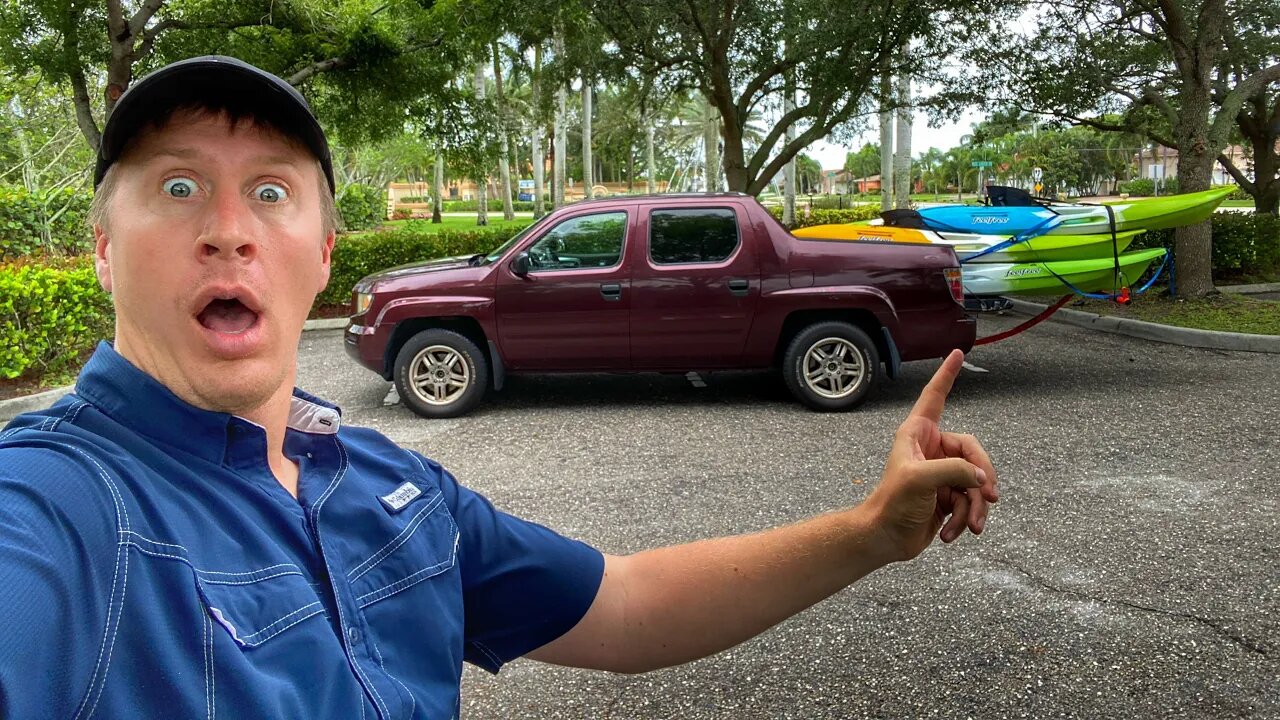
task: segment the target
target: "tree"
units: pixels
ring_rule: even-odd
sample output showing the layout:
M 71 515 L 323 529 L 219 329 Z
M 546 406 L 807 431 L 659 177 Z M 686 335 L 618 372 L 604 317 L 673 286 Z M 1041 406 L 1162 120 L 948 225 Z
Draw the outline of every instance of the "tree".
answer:
M 856 153 L 847 153 L 843 169 L 852 177 L 864 180 L 880 172 L 881 164 L 880 148 L 879 144 L 865 143 Z
M 405 106 L 445 85 L 472 42 L 453 3 L 425 4 L 392 0 L 376 8 L 356 0 L 274 2 L 270 0 L 82 0 L 6 0 L 0 3 L 0 61 L 21 73 L 37 71 L 48 81 L 70 90 L 79 129 L 92 150 L 99 144 L 101 120 L 137 76 L 168 62 L 197 55 L 217 53 L 236 56 L 279 75 L 295 86 L 306 86 L 314 107 L 340 137 L 350 140 L 385 137 L 402 130 Z
M 796 168 L 798 191 L 803 194 L 812 194 L 821 192 L 822 186 L 822 168 L 819 162 L 811 157 L 802 153 L 796 157 Z
M 1274 3 L 1257 3 L 1252 0 L 1104 0 L 1088 3 L 1046 5 L 1030 47 L 1007 48 L 1002 60 L 1026 82 L 1003 84 L 1020 105 L 1103 130 L 1141 133 L 1178 153 L 1178 180 L 1183 192 L 1209 188 L 1213 164 L 1221 159 L 1246 103 L 1280 80 L 1275 40 L 1277 11 Z M 1175 231 L 1175 257 L 1180 295 L 1199 296 L 1212 291 L 1210 227 L 1208 221 Z M 1113 113 L 1119 120 L 1104 119 L 1106 113 Z
M 957 0 L 854 0 L 851 4 L 809 0 L 786 0 L 756 0 L 715 4 L 688 3 L 681 0 L 593 0 L 589 6 L 614 41 L 610 51 L 613 56 L 639 69 L 664 72 L 708 98 L 723 119 L 723 162 L 729 190 L 757 194 L 766 187 L 790 159 L 819 138 L 851 131 L 853 121 L 870 110 L 873 80 L 887 58 L 891 58 L 891 72 L 923 73 L 926 68 L 935 70 L 957 44 L 995 12 L 991 4 L 977 5 Z M 776 118 L 761 144 L 748 154 L 743 135 L 748 114 L 763 109 Z M 789 77 L 801 99 L 791 110 L 781 111 Z M 795 18 L 805 18 L 800 31 L 792 33 L 786 25 Z M 898 49 L 910 38 L 915 38 L 911 53 L 899 56 Z M 790 128 L 795 138 L 778 145 Z

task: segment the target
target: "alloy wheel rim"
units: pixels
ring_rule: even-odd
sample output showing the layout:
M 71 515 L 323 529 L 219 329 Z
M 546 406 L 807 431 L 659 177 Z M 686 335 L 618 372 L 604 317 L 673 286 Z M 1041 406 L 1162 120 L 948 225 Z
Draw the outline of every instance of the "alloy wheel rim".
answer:
M 866 372 L 866 366 L 861 352 L 847 339 L 836 337 L 822 338 L 811 345 L 803 357 L 802 366 L 803 377 L 807 387 L 817 395 L 830 399 L 841 399 L 853 393 L 861 384 Z
M 464 357 L 453 348 L 442 345 L 432 345 L 418 352 L 410 364 L 409 381 L 410 389 L 425 403 L 436 406 L 445 406 L 457 401 L 468 388 L 471 378 L 470 368 Z

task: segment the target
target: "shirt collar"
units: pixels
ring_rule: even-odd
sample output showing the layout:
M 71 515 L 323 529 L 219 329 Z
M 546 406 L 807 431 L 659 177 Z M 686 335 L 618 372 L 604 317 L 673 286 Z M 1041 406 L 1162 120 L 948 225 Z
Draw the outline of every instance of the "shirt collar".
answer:
M 106 342 L 101 341 L 76 382 L 76 393 L 116 421 L 134 431 L 170 446 L 179 448 L 215 463 L 221 463 L 226 455 L 229 431 L 233 426 L 242 427 L 251 422 L 229 414 L 201 409 L 181 399 L 160 382 L 135 366 Z M 334 434 L 341 425 L 341 411 L 337 406 L 295 388 L 287 424 L 290 430 L 313 434 Z

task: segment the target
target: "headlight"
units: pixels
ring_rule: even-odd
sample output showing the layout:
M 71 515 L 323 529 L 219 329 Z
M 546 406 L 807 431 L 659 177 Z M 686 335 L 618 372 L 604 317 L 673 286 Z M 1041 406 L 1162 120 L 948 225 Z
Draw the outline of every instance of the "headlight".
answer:
M 371 293 L 358 292 L 355 294 L 354 309 L 353 315 L 359 315 L 366 312 L 370 305 L 373 297 Z

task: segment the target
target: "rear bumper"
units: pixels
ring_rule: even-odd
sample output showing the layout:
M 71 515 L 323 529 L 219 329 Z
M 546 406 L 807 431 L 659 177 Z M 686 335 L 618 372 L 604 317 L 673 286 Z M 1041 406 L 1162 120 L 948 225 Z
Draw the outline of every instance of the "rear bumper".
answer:
M 967 352 L 975 345 L 977 329 L 977 318 L 965 312 L 957 305 L 954 312 L 920 311 L 904 313 L 900 320 L 898 333 L 893 334 L 903 361 L 910 361 L 945 357 L 951 350 L 958 349 Z

